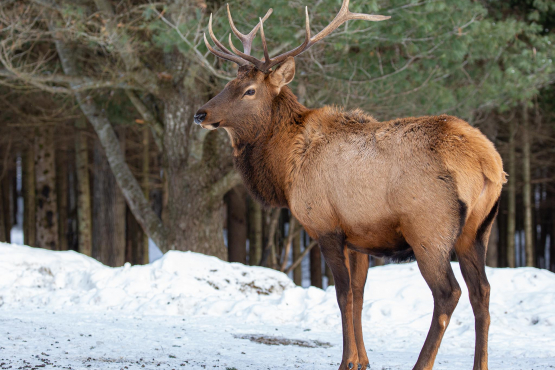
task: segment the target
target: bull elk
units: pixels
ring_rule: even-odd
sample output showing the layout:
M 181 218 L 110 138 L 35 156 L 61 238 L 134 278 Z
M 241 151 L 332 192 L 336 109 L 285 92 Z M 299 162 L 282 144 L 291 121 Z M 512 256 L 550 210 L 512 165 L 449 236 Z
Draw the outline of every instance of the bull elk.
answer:
M 348 111 L 333 107 L 310 109 L 302 105 L 287 86 L 293 79 L 295 71 L 294 57 L 305 51 L 348 20 L 382 21 L 391 17 L 353 13 L 348 10 L 349 0 L 343 0 L 341 9 L 332 22 L 316 35 L 311 36 L 308 14 L 306 10 L 306 38 L 300 46 L 273 58 L 268 54 L 263 25 L 271 13 L 271 8 L 248 35 L 240 33 L 235 26 L 228 8 L 229 23 L 233 32 L 242 42 L 244 51 L 237 50 L 229 36 L 229 49 L 214 36 L 210 15 L 209 34 L 217 49 L 204 37 L 207 48 L 218 57 L 239 64 L 238 74 L 220 93 L 199 109 L 194 118 L 196 123 L 207 129 L 225 128 L 231 140 L 235 165 L 253 196 L 269 207 L 288 207 L 312 238 L 316 239 L 333 274 L 342 321 L 343 353 L 339 370 L 369 368 L 361 326 L 361 311 L 370 255 L 401 261 L 415 258 L 422 275 L 434 295 L 434 311 L 430 329 L 414 369 L 432 369 L 439 346 L 461 293 L 450 264 L 451 252 L 456 251 L 474 312 L 476 335 L 474 369 L 487 370 L 487 345 L 490 320 L 489 309 L 490 288 L 485 272 L 485 255 L 492 223 L 497 213 L 501 189 L 506 180 L 501 158 L 491 142 L 477 129 L 460 119 L 448 115 L 404 118 L 381 122 L 360 110 Z M 252 42 L 259 29 L 265 58 L 260 60 L 250 55 Z

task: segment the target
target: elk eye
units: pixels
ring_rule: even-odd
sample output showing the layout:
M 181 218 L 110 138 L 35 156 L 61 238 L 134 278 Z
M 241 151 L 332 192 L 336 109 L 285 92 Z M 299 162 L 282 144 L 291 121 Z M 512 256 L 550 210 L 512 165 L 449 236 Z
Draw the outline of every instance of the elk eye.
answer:
M 244 94 L 244 95 L 248 95 L 251 96 L 255 94 L 255 90 L 254 89 L 251 89 L 247 90 Z

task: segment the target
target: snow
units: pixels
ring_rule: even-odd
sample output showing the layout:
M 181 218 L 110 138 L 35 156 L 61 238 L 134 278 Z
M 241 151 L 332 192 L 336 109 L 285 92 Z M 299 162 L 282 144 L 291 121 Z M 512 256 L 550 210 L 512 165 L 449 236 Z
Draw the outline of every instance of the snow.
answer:
M 337 369 L 341 356 L 341 322 L 333 285 L 326 290 L 296 287 L 285 274 L 269 269 L 224 262 L 216 258 L 193 253 L 172 251 L 147 266 L 107 267 L 93 259 L 72 251 L 56 252 L 9 244 L 0 243 L 0 368 L 43 365 L 47 368 L 62 367 L 77 369 L 165 368 L 272 369 Z M 498 269 L 487 268 L 491 288 L 490 369 L 555 369 L 555 274 L 536 268 Z M 433 309 L 432 296 L 415 263 L 370 268 L 368 277 L 362 319 L 366 345 L 372 369 L 406 369 L 413 367 L 428 330 Z M 453 369 L 472 368 L 474 348 L 474 319 L 458 264 L 453 262 L 453 269 L 464 292 L 442 342 L 435 369 Z

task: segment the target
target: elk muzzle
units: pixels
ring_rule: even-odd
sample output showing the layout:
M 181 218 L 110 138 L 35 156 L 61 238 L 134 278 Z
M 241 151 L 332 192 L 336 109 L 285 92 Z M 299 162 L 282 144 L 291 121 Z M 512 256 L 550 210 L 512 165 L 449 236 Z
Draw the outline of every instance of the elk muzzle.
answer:
M 195 124 L 201 125 L 201 124 L 204 120 L 205 119 L 207 114 L 204 111 L 200 110 L 194 115 L 194 120 Z

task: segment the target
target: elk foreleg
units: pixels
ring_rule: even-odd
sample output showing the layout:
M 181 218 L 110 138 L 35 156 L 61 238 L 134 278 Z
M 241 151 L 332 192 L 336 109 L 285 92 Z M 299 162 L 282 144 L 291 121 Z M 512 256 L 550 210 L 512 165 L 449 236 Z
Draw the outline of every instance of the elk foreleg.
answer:
M 353 320 L 355 337 L 359 361 L 363 368 L 369 367 L 369 362 L 364 344 L 361 319 L 363 304 L 364 289 L 367 277 L 369 265 L 369 256 L 365 254 L 354 251 L 350 251 L 349 256 L 351 272 L 351 289 L 353 293 Z
M 349 259 L 349 252 L 345 245 L 344 239 L 344 235 L 337 233 L 319 236 L 318 242 L 324 257 L 333 274 L 338 304 L 341 312 L 343 339 L 343 352 L 342 361 L 339 370 L 360 369 L 362 366 L 359 362 L 353 322 L 354 322 L 353 311 L 353 293 L 351 289 L 351 275 Z

